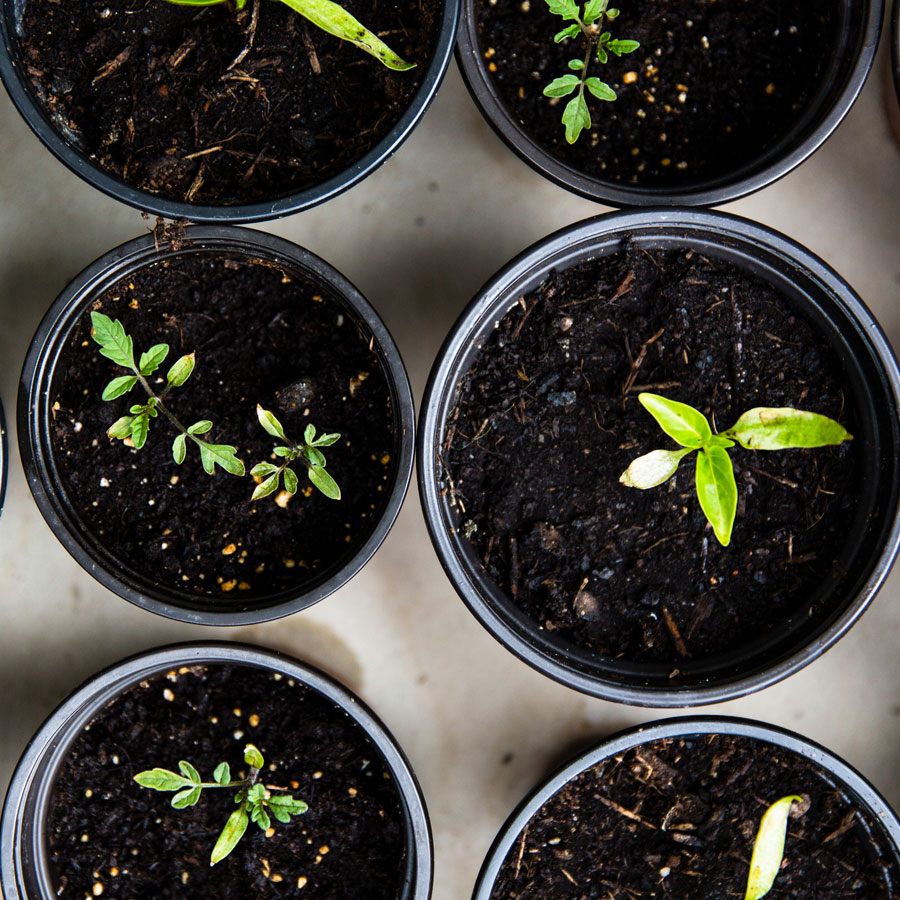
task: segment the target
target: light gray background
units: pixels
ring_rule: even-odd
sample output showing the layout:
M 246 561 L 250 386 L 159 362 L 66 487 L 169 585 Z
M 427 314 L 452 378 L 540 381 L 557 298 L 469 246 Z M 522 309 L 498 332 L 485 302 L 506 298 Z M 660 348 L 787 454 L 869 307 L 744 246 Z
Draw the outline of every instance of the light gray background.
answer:
M 56 703 L 82 679 L 127 654 L 179 639 L 238 639 L 282 649 L 324 668 L 360 693 L 388 723 L 412 760 L 428 801 L 436 842 L 435 900 L 461 900 L 470 894 L 480 862 L 498 828 L 523 794 L 571 751 L 624 726 L 649 721 L 657 714 L 582 697 L 532 671 L 497 644 L 464 608 L 442 573 L 427 537 L 414 486 L 390 537 L 370 564 L 349 585 L 311 610 L 268 625 L 216 631 L 161 620 L 116 598 L 77 566 L 56 541 L 32 502 L 18 459 L 13 421 L 18 375 L 32 333 L 64 283 L 100 254 L 148 229 L 138 213 L 94 192 L 41 148 L 3 93 L 0 97 L 0 394 L 6 409 L 12 453 L 7 501 L 0 527 L 0 791 L 28 739 Z M 434 355 L 452 322 L 479 286 L 515 253 L 561 226 L 604 210 L 541 179 L 504 147 L 480 118 L 453 64 L 437 99 L 418 129 L 390 162 L 356 188 L 318 209 L 263 226 L 322 255 L 354 281 L 382 314 L 401 348 L 418 402 Z M 880 58 L 863 94 L 838 131 L 815 156 L 777 184 L 726 208 L 781 230 L 819 253 L 850 281 L 874 311 L 895 344 L 900 336 L 900 261 L 897 254 L 900 153 L 889 136 L 882 105 L 886 47 L 883 39 Z M 802 673 L 757 695 L 708 710 L 758 718 L 799 731 L 829 746 L 863 771 L 896 804 L 900 804 L 900 659 L 898 653 L 900 576 L 896 571 L 862 621 L 837 647 Z

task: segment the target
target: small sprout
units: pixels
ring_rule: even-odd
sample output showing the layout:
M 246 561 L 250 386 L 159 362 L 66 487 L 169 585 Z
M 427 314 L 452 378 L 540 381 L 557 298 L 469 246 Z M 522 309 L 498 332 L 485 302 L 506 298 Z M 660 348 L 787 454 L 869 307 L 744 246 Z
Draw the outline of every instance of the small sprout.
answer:
M 285 491 L 293 495 L 298 491 L 298 476 L 289 466 L 298 459 L 306 468 L 310 482 L 328 498 L 337 500 L 341 498 L 340 488 L 325 468 L 327 460 L 319 448 L 329 446 L 337 442 L 341 435 L 337 433 L 324 434 L 316 438 L 316 428 L 311 424 L 306 426 L 303 443 L 294 443 L 286 436 L 283 426 L 271 412 L 257 404 L 257 415 L 260 423 L 267 433 L 285 443 L 274 448 L 274 454 L 285 461 L 279 466 L 267 461 L 254 466 L 250 474 L 264 479 L 256 488 L 250 500 L 258 500 L 277 491 L 283 478 Z
M 737 490 L 732 463 L 727 450 L 737 442 L 747 450 L 775 450 L 795 448 L 811 448 L 839 444 L 853 438 L 838 422 L 820 414 L 789 408 L 754 408 L 744 413 L 730 429 L 719 434 L 714 434 L 705 416 L 691 406 L 650 393 L 640 393 L 638 399 L 657 421 L 662 430 L 685 449 L 676 451 L 656 450 L 635 459 L 619 479 L 623 485 L 642 489 L 655 487 L 674 475 L 681 458 L 694 450 L 698 451 L 695 478 L 695 485 L 700 505 L 721 544 L 726 547 L 730 542 L 737 506 Z
M 213 782 L 203 782 L 196 768 L 186 760 L 178 763 L 180 774 L 159 767 L 136 774 L 134 780 L 141 786 L 158 791 L 177 792 L 170 803 L 174 808 L 180 809 L 197 804 L 204 789 L 223 788 L 237 788 L 234 799 L 239 808 L 231 813 L 213 848 L 210 859 L 211 867 L 225 858 L 235 847 L 252 820 L 264 831 L 272 827 L 269 813 L 280 822 L 289 823 L 291 817 L 305 813 L 308 808 L 306 803 L 285 794 L 271 794 L 282 788 L 268 787 L 258 781 L 259 775 L 265 764 L 262 754 L 253 744 L 247 744 L 244 754 L 244 761 L 251 769 L 245 779 L 232 780 L 229 764 L 223 761 L 214 769 Z
M 610 53 L 620 57 L 639 49 L 639 42 L 631 40 L 613 39 L 610 32 L 601 30 L 605 19 L 613 21 L 619 14 L 618 9 L 608 7 L 609 0 L 587 0 L 582 10 L 575 0 L 546 0 L 550 12 L 574 23 L 559 31 L 554 37 L 555 44 L 580 35 L 585 56 L 568 61 L 568 69 L 578 74 L 567 74 L 555 79 L 544 88 L 543 95 L 553 98 L 566 96 L 577 91 L 577 95 L 567 103 L 562 116 L 566 141 L 573 145 L 585 128 L 591 128 L 591 119 L 585 96 L 585 89 L 598 100 L 611 101 L 618 99 L 615 91 L 606 83 L 595 76 L 589 76 L 589 70 L 595 56 L 600 65 L 607 63 Z
M 170 391 L 185 384 L 195 368 L 195 355 L 191 353 L 178 359 L 168 371 L 166 377 L 166 386 L 158 396 L 146 379 L 156 371 L 168 356 L 168 344 L 158 343 L 142 354 L 138 363 L 134 361 L 133 339 L 126 334 L 121 322 L 98 312 L 91 312 L 92 339 L 101 346 L 100 353 L 121 367 L 131 370 L 132 374 L 116 377 L 103 389 L 102 400 L 109 401 L 129 393 L 138 382 L 149 397 L 146 403 L 130 406 L 129 415 L 118 418 L 106 432 L 110 439 L 131 440 L 135 449 L 141 449 L 147 441 L 151 420 L 161 414 L 181 432 L 173 441 L 172 453 L 176 464 L 182 464 L 186 457 L 186 442 L 188 438 L 199 446 L 202 466 L 208 474 L 213 474 L 216 464 L 233 475 L 243 476 L 245 471 L 243 462 L 236 457 L 236 448 L 230 445 L 208 443 L 197 436 L 210 431 L 214 424 L 208 420 L 201 420 L 186 428 L 163 403 Z
M 398 71 L 405 71 L 415 67 L 414 63 L 406 63 L 384 43 L 341 6 L 332 0 L 282 0 L 287 6 L 307 19 L 319 28 L 340 39 L 348 41 L 376 58 L 388 68 Z M 175 5 L 198 6 L 210 6 L 224 2 L 224 0 L 167 0 Z M 235 7 L 239 12 L 246 4 L 246 0 L 235 0 Z
M 783 861 L 788 819 L 793 803 L 803 803 L 803 798 L 795 794 L 781 798 L 768 807 L 762 818 L 754 843 L 747 885 L 744 900 L 760 900 L 768 894 L 773 886 Z

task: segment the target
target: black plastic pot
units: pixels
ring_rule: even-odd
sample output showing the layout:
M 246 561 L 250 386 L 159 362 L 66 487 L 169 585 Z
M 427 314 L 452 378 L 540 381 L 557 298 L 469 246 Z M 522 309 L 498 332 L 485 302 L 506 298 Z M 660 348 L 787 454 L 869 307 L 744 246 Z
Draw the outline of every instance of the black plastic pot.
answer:
M 867 77 L 873 61 L 882 25 L 883 0 L 844 0 L 842 30 L 839 46 L 811 104 L 799 114 L 790 132 L 756 158 L 725 175 L 706 179 L 681 187 L 627 185 L 592 177 L 562 162 L 533 140 L 497 95 L 479 39 L 474 5 L 483 0 L 464 0 L 457 49 L 457 58 L 464 80 L 481 112 L 502 140 L 523 160 L 545 177 L 581 196 L 615 207 L 671 205 L 709 206 L 730 202 L 776 181 L 810 156 L 838 126 L 856 99 Z
M 563 229 L 530 247 L 505 266 L 478 292 L 451 330 L 432 369 L 422 405 L 418 445 L 418 476 L 421 500 L 432 541 L 449 579 L 472 612 L 499 641 L 527 663 L 564 684 L 597 697 L 643 706 L 684 707 L 731 699 L 771 685 L 813 661 L 845 634 L 868 606 L 886 576 L 900 545 L 900 420 L 900 373 L 890 347 L 873 316 L 846 282 L 819 258 L 788 238 L 765 227 L 723 212 L 660 209 L 608 214 Z M 440 450 L 460 379 L 469 370 L 488 334 L 519 298 L 542 283 L 553 268 L 559 270 L 617 251 L 626 236 L 638 246 L 661 249 L 691 246 L 707 257 L 722 259 L 754 272 L 797 303 L 798 308 L 826 337 L 844 366 L 862 426 L 859 437 L 867 479 L 839 561 L 848 572 L 838 596 L 819 591 L 830 612 L 817 620 L 795 615 L 779 630 L 736 651 L 701 660 L 682 660 L 675 674 L 668 665 L 623 663 L 601 658 L 560 640 L 527 616 L 487 576 L 471 545 L 458 532 L 460 520 L 442 489 Z
M 855 800 L 883 830 L 884 836 L 892 851 L 894 867 L 900 866 L 900 821 L 887 803 L 866 779 L 839 757 L 823 747 L 795 733 L 748 719 L 721 717 L 682 717 L 652 723 L 622 732 L 575 758 L 539 786 L 522 801 L 506 822 L 494 842 L 481 869 L 472 900 L 490 900 L 493 886 L 505 858 L 531 819 L 551 797 L 582 772 L 604 760 L 646 742 L 697 735 L 721 734 L 746 737 L 787 749 L 825 770 L 828 780 Z
M 8 475 L 8 465 L 7 442 L 5 422 L 2 405 L 0 403 L 0 513 L 2 513 L 5 497 L 6 486 Z
M 24 365 L 19 388 L 18 413 L 19 446 L 28 483 L 44 517 L 65 548 L 96 579 L 128 601 L 157 614 L 195 624 L 240 625 L 268 621 L 311 606 L 342 586 L 365 565 L 386 537 L 399 512 L 408 487 L 413 462 L 415 417 L 410 385 L 400 354 L 384 323 L 356 287 L 324 260 L 288 241 L 258 231 L 227 226 L 201 226 L 185 229 L 185 242 L 176 249 L 155 246 L 153 234 L 123 244 L 95 261 L 71 282 L 53 304 L 37 330 Z M 72 329 L 93 300 L 117 282 L 146 265 L 185 255 L 211 251 L 252 257 L 276 263 L 317 283 L 345 305 L 351 318 L 363 323 L 372 333 L 391 396 L 395 440 L 392 478 L 386 485 L 383 512 L 365 542 L 340 566 L 324 572 L 313 582 L 295 590 L 247 601 L 225 598 L 208 599 L 159 585 L 131 568 L 126 560 L 115 558 L 83 524 L 67 496 L 55 462 L 51 437 L 52 413 L 49 392 L 58 358 Z
M 104 193 L 133 207 L 173 219 L 186 219 L 197 222 L 247 223 L 263 221 L 289 215 L 315 206 L 336 196 L 371 174 L 395 152 L 418 124 L 436 94 L 448 66 L 454 44 L 459 13 L 459 0 L 443 0 L 443 9 L 436 44 L 421 84 L 403 115 L 375 147 L 341 173 L 312 188 L 268 201 L 226 206 L 203 205 L 170 200 L 130 186 L 102 170 L 53 124 L 35 95 L 19 43 L 19 27 L 24 14 L 25 0 L 3 0 L 0 21 L 0 76 L 13 102 L 31 129 L 48 149 L 74 173 Z
M 13 775 L 5 801 L 0 829 L 0 884 L 4 900 L 51 900 L 56 897 L 43 835 L 55 777 L 71 745 L 84 727 L 116 696 L 141 681 L 179 667 L 209 664 L 245 665 L 278 672 L 291 677 L 330 700 L 361 727 L 378 748 L 390 770 L 399 793 L 405 822 L 406 862 L 405 889 L 398 900 L 426 900 L 430 897 L 433 874 L 433 855 L 430 826 L 424 800 L 409 763 L 389 731 L 356 695 L 318 670 L 282 654 L 249 645 L 207 642 L 168 646 L 133 656 L 97 674 L 71 694 L 49 717 L 27 747 Z
M 898 104 L 900 104 L 900 0 L 894 0 L 891 17 L 890 28 L 890 51 L 891 69 L 893 77 L 893 84 Z

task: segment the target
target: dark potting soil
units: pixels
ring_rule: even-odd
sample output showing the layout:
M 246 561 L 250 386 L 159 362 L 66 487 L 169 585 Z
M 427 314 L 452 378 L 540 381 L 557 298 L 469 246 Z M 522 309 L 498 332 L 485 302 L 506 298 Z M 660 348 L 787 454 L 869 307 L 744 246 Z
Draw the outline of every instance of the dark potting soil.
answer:
M 184 667 L 138 685 L 113 700 L 74 741 L 54 784 L 45 834 L 59 897 L 95 897 L 100 883 L 103 897 L 190 900 L 273 898 L 298 895 L 325 900 L 398 900 L 405 872 L 405 840 L 401 802 L 388 768 L 376 746 L 355 721 L 327 698 L 283 675 L 245 666 Z M 287 789 L 294 798 L 308 803 L 308 811 L 285 824 L 272 820 L 273 833 L 268 836 L 253 822 L 231 854 L 211 869 L 208 858 L 234 805 L 234 790 L 205 789 L 197 805 L 177 811 L 169 805 L 174 794 L 143 789 L 132 780 L 136 773 L 156 767 L 177 771 L 180 759 L 192 763 L 206 782 L 219 762 L 229 762 L 233 779 L 248 771 L 242 757 L 248 742 L 257 745 L 267 764 L 260 777 L 264 784 Z
M 37 95 L 57 128 L 106 172 L 135 187 L 173 200 L 221 205 L 270 200 L 315 186 L 351 166 L 378 142 L 402 116 L 425 73 L 436 39 L 439 11 L 434 0 L 383 0 L 377 3 L 348 0 L 343 5 L 405 60 L 418 64 L 414 70 L 394 73 L 363 51 L 320 30 L 280 1 L 252 0 L 238 13 L 230 3 L 198 8 L 156 0 L 61 0 L 51 3 L 28 0 L 22 19 L 23 58 Z M 240 63 L 231 65 L 249 43 L 254 2 L 260 7 L 251 47 Z
M 459 514 L 461 528 L 493 581 L 543 629 L 558 638 L 607 658 L 669 665 L 734 649 L 764 635 L 794 613 L 814 622 L 827 605 L 815 589 L 841 582 L 839 554 L 856 506 L 861 480 L 857 441 L 826 448 L 772 452 L 730 451 L 740 494 L 731 546 L 719 545 L 695 498 L 693 455 L 682 462 L 673 480 L 644 492 L 618 483 L 631 460 L 652 450 L 676 447 L 636 399 L 643 389 L 696 406 L 721 432 L 754 406 L 793 407 L 828 415 L 855 429 L 853 403 L 836 356 L 813 326 L 767 283 L 723 261 L 710 260 L 691 250 L 652 251 L 626 243 L 619 252 L 551 276 L 503 317 L 461 382 L 443 441 L 448 493 Z
M 344 306 L 303 275 L 265 263 L 208 252 L 176 256 L 126 277 L 105 293 L 92 307 L 122 321 L 138 355 L 160 341 L 170 344 L 169 356 L 150 381 L 159 389 L 170 366 L 182 355 L 196 351 L 196 368 L 187 383 L 169 393 L 165 403 L 184 425 L 208 418 L 215 424 L 204 440 L 235 445 L 248 473 L 257 462 L 270 461 L 277 442 L 258 425 L 256 403 L 274 412 L 290 438 L 298 442 L 311 422 L 319 433 L 339 432 L 342 439 L 324 450 L 328 469 L 342 490 L 338 502 L 314 490 L 302 465 L 294 463 L 300 489 L 292 499 L 274 494 L 252 503 L 254 480 L 230 475 L 217 467 L 212 477 L 203 472 L 197 447 L 188 441 L 187 459 L 180 467 L 173 461 L 172 444 L 178 432 L 163 416 L 152 420 L 148 442 L 139 451 L 107 438 L 105 430 L 133 404 L 147 399 L 139 385 L 127 395 L 106 403 L 100 400 L 104 385 L 125 371 L 102 356 L 91 338 L 89 313 L 83 315 L 68 338 L 52 382 L 55 455 L 66 493 L 84 524 L 124 566 L 167 587 L 242 604 L 318 580 L 350 558 L 374 530 L 392 483 L 396 440 L 388 386 L 369 331 L 353 319 Z
M 555 45 L 552 36 L 566 24 L 550 13 L 544 0 L 476 0 L 481 53 L 502 101 L 525 130 L 539 145 L 563 162 L 593 177 L 626 185 L 681 187 L 715 178 L 753 162 L 787 135 L 819 86 L 837 45 L 838 2 L 810 4 L 804 0 L 684 0 L 622 0 L 620 16 L 608 26 L 614 37 L 636 40 L 642 45 L 636 52 L 601 65 L 594 59 L 590 72 L 608 83 L 619 96 L 613 103 L 586 97 L 594 125 L 572 145 L 567 145 L 561 118 L 568 96 L 552 101 L 541 93 L 552 79 L 567 74 L 569 60 L 584 56 L 581 36 Z
M 891 900 L 900 874 L 890 856 L 890 844 L 880 827 L 828 773 L 794 753 L 764 742 L 721 735 L 698 735 L 690 738 L 658 740 L 627 750 L 581 773 L 550 799 L 529 822 L 505 860 L 491 896 L 492 900 L 650 900 L 654 898 L 744 897 L 754 840 L 765 808 L 784 795 L 799 794 L 805 803 L 794 805 L 785 846 L 785 864 L 766 898 L 795 900 Z

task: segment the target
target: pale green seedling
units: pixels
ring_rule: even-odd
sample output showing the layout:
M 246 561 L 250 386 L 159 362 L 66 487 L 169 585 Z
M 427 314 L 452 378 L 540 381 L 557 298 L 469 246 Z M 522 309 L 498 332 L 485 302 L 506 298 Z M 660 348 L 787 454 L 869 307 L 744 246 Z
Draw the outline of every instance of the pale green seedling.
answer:
M 770 892 L 783 863 L 788 820 L 793 803 L 803 803 L 803 798 L 796 795 L 789 795 L 781 798 L 769 806 L 763 816 L 755 839 L 744 900 L 760 900 Z
M 588 76 L 594 57 L 601 64 L 606 64 L 611 53 L 619 57 L 639 49 L 639 43 L 633 40 L 613 39 L 610 32 L 603 30 L 604 20 L 614 20 L 619 14 L 619 9 L 608 8 L 609 0 L 588 0 L 583 8 L 573 0 L 546 0 L 551 13 L 573 23 L 557 33 L 554 37 L 556 44 L 581 34 L 584 51 L 583 57 L 570 60 L 568 66 L 572 73 L 556 78 L 544 88 L 543 95 L 553 98 L 567 96 L 578 91 L 565 107 L 562 118 L 566 141 L 571 144 L 575 142 L 583 130 L 591 126 L 591 119 L 585 96 L 585 90 L 599 100 L 613 101 L 618 97 L 610 85 L 595 76 Z
M 388 68 L 398 71 L 405 71 L 415 67 L 414 63 L 405 62 L 382 41 L 342 7 L 332 0 L 280 0 L 286 5 L 324 31 L 340 39 L 348 41 L 379 60 Z M 226 2 L 226 0 L 166 0 L 176 5 L 195 6 L 210 6 Z M 248 0 L 235 0 L 234 4 L 237 10 L 243 9 Z
M 247 776 L 233 780 L 228 762 L 222 762 L 214 769 L 213 782 L 203 782 L 196 768 L 189 762 L 182 760 L 178 765 L 181 774 L 162 768 L 156 768 L 138 773 L 133 779 L 141 786 L 163 792 L 177 792 L 171 801 L 173 808 L 180 809 L 195 805 L 199 800 L 203 790 L 216 788 L 237 789 L 234 798 L 238 808 L 231 813 L 215 844 L 210 857 L 211 867 L 230 854 L 244 834 L 251 820 L 263 831 L 270 829 L 272 816 L 282 823 L 289 823 L 291 817 L 306 813 L 308 805 L 288 794 L 273 794 L 282 788 L 268 787 L 259 781 L 259 775 L 264 766 L 264 759 L 257 747 L 249 743 L 244 750 L 244 763 L 250 767 Z
M 619 479 L 622 484 L 641 489 L 653 488 L 674 476 L 682 457 L 697 450 L 695 485 L 700 505 L 718 540 L 724 547 L 730 543 L 737 505 L 737 490 L 732 463 L 728 451 L 736 442 L 748 450 L 778 450 L 796 448 L 812 448 L 839 444 L 853 439 L 841 424 L 823 415 L 790 408 L 754 408 L 744 413 L 730 429 L 716 435 L 703 414 L 691 406 L 651 393 L 641 393 L 638 398 L 664 431 L 684 449 L 677 450 L 656 450 L 635 459 Z

